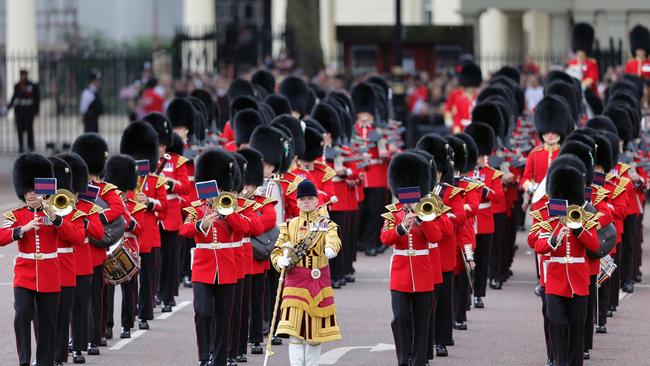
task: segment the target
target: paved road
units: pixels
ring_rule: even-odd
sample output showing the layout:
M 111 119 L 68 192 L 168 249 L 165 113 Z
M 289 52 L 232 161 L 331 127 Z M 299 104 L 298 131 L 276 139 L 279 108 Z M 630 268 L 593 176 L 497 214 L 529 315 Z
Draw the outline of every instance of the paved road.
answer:
M 540 311 L 541 302 L 532 292 L 535 281 L 533 258 L 525 245 L 521 243 L 513 269 L 514 275 L 499 292 L 488 289 L 485 309 L 473 309 L 468 314 L 468 331 L 454 332 L 456 346 L 448 348 L 451 356 L 434 360 L 433 365 L 542 365 L 545 361 Z M 344 339 L 324 346 L 321 364 L 352 365 L 396 365 L 390 324 L 391 316 L 388 283 L 389 256 L 385 255 L 372 258 L 361 256 L 356 266 L 358 282 L 336 291 L 335 296 Z M 174 365 L 194 365 L 196 357 L 191 290 L 181 289 L 175 312 L 151 323 L 151 331 L 135 332 L 131 341 L 110 340 L 108 347 L 101 349 L 102 356 L 87 356 L 88 365 L 138 365 L 145 366 Z M 646 275 L 634 294 L 625 297 L 619 310 L 610 321 L 607 335 L 595 335 L 595 349 L 586 365 L 648 365 L 650 357 L 648 342 L 650 338 L 650 314 L 647 305 L 650 301 L 650 276 Z M 12 283 L 12 259 L 17 247 L 11 245 L 0 249 L 0 318 L 5 342 L 0 343 L 0 366 L 17 364 L 12 327 L 13 310 Z M 274 347 L 275 354 L 269 365 L 288 365 L 286 345 Z M 11 193 L 5 184 L 0 189 L 0 202 L 13 202 Z M 263 356 L 249 356 L 248 365 L 262 365 Z M 650 251 L 646 251 L 644 273 L 650 273 Z M 114 317 L 119 320 L 119 306 Z M 119 289 L 116 293 L 116 304 L 119 299 Z M 156 317 L 162 316 L 158 307 Z

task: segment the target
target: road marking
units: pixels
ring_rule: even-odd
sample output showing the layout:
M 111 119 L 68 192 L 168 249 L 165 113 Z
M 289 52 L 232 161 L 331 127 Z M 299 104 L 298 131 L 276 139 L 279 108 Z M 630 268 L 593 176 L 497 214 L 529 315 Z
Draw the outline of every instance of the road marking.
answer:
M 131 338 L 121 340 L 111 347 L 110 346 L 109 350 L 119 350 L 146 332 L 148 330 L 137 330 L 131 334 Z M 168 318 L 175 313 L 193 302 L 189 301 L 183 301 L 174 307 L 172 311 L 167 313 L 163 313 L 156 317 L 155 316 L 155 320 L 164 320 Z
M 348 352 L 354 350 L 363 349 L 367 349 L 371 352 L 390 351 L 395 350 L 395 345 L 391 344 L 380 343 L 375 346 L 363 346 L 341 347 L 335 348 L 327 352 L 320 357 L 319 362 L 320 365 L 334 365 L 342 357 Z

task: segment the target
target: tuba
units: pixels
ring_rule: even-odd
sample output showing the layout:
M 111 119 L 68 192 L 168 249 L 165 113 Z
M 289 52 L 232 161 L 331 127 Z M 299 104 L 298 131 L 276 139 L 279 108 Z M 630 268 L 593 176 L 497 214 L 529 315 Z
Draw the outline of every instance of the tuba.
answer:
M 48 198 L 46 202 L 52 207 L 54 211 L 57 215 L 62 217 L 67 215 L 72 212 L 73 209 L 76 202 L 76 199 L 73 193 L 68 190 L 64 189 L 57 189 L 56 194 L 52 195 Z

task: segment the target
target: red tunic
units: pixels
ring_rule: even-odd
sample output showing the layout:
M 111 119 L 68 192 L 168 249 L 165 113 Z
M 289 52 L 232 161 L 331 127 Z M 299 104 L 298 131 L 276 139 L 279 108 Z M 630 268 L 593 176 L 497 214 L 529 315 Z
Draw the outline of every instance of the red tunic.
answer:
M 276 214 L 275 207 L 276 201 L 270 198 L 267 198 L 263 196 L 255 195 L 253 198 L 256 202 L 254 209 L 257 214 L 262 225 L 262 232 L 265 232 L 275 227 L 276 223 Z M 270 262 L 268 259 L 260 261 L 253 259 L 252 270 L 252 274 L 260 274 L 270 269 Z
M 122 216 L 126 210 L 123 202 L 115 185 L 101 181 L 91 180 L 91 184 L 99 187 L 100 189 L 99 197 L 105 201 L 108 205 L 108 207 L 100 212 L 99 216 L 102 223 L 112 222 Z M 103 264 L 106 258 L 106 249 L 104 248 L 97 247 L 91 244 L 90 247 L 92 259 L 93 267 L 95 267 Z
M 139 239 L 140 253 L 151 253 L 153 248 L 161 247 L 160 238 L 160 233 L 158 225 L 159 220 L 164 220 L 167 213 L 167 198 L 165 186 L 165 178 L 149 174 L 146 178 L 145 182 L 142 186 L 142 191 L 150 200 L 143 218 L 143 232 Z M 134 199 L 135 195 L 131 190 L 126 196 L 130 199 Z
M 539 184 L 546 175 L 549 167 L 559 153 L 559 146 L 551 147 L 543 145 L 545 146 L 536 146 L 528 155 L 523 174 L 520 181 L 520 185 L 523 190 L 527 190 L 531 184 Z
M 634 75 L 639 76 L 647 80 L 650 80 L 650 60 L 646 59 L 640 62 L 635 57 L 627 62 L 625 69 L 625 73 Z
M 167 188 L 167 215 L 162 221 L 162 228 L 168 231 L 178 231 L 183 221 L 181 211 L 182 197 L 189 195 L 189 190 L 195 188 L 190 186 L 189 179 L 186 167 L 188 159 L 182 156 L 170 152 L 171 160 L 166 163 L 160 175 L 166 177 L 173 182 L 172 188 Z
M 442 198 L 443 202 L 446 206 L 450 207 L 450 211 L 446 214 L 452 225 L 452 230 L 440 240 L 438 244 L 440 254 L 441 272 L 452 272 L 456 266 L 458 242 L 457 232 L 465 225 L 465 216 L 463 190 L 445 183 L 445 192 Z
M 389 156 L 379 156 L 379 150 L 377 146 L 372 147 L 368 147 L 368 152 L 370 155 L 370 159 L 365 160 L 369 163 L 365 170 L 364 188 L 383 188 L 387 187 L 387 173 L 389 158 Z M 373 125 L 367 126 L 362 126 L 358 121 L 355 125 L 355 131 L 359 138 L 367 144 L 371 142 L 367 140 L 371 131 L 375 129 Z
M 613 216 L 608 203 L 608 198 L 609 192 L 603 188 L 592 183 L 592 198 L 591 200 L 592 204 L 601 215 L 598 220 L 600 228 L 613 223 Z M 600 272 L 600 259 L 587 257 L 587 261 L 588 263 L 590 276 L 598 275 Z
M 104 236 L 104 227 L 100 219 L 99 214 L 102 210 L 101 207 L 93 203 L 83 200 L 79 200 L 76 204 L 76 209 L 86 213 L 85 222 L 85 238 L 83 243 L 75 247 L 74 253 L 75 259 L 76 275 L 78 276 L 93 275 L 93 257 L 91 251 L 91 246 L 89 243 L 89 236 L 97 240 L 102 240 Z
M 359 178 L 359 170 L 357 167 L 356 162 L 350 160 L 341 164 L 342 167 L 346 169 L 346 176 L 335 176 L 332 178 L 332 182 L 334 189 L 334 193 L 338 199 L 337 203 L 332 203 L 329 207 L 331 211 L 354 211 L 358 209 L 358 201 L 356 189 L 356 182 Z M 345 152 L 343 154 L 343 159 L 347 158 L 351 158 L 353 154 L 351 149 L 346 146 L 340 146 L 340 149 Z M 327 163 L 330 168 L 334 169 L 335 165 L 333 161 L 328 161 Z
M 592 58 L 587 58 L 584 63 L 580 62 L 577 58 L 572 58 L 568 63 L 569 68 L 578 68 L 582 75 L 582 80 L 589 79 L 593 80 L 590 87 L 598 97 L 599 93 L 598 90 L 599 74 L 598 65 L 596 60 Z
M 445 105 L 445 113 L 450 115 L 454 122 L 453 131 L 455 133 L 463 131 L 465 127 L 471 123 L 471 112 L 475 102 L 476 96 L 467 94 L 464 88 L 459 88 L 452 91 L 449 96 Z
M 85 236 L 84 225 L 84 219 L 86 214 L 79 210 L 75 209 L 63 218 L 64 221 L 70 221 L 74 229 L 76 234 L 74 238 L 77 241 L 66 240 L 61 235 L 57 236 L 57 248 L 60 271 L 60 281 L 62 287 L 72 287 L 76 286 L 76 275 L 77 275 L 74 251 L 78 250 L 80 246 L 84 245 Z
M 494 232 L 494 222 L 492 205 L 497 202 L 503 202 L 505 199 L 501 179 L 501 172 L 486 165 L 479 170 L 475 170 L 474 177 L 478 179 L 485 184 L 485 185 L 477 217 L 477 234 L 489 234 Z
M 242 245 L 240 248 L 236 248 L 235 251 L 237 258 L 239 272 L 239 278 L 244 278 L 244 276 L 253 274 L 253 258 L 252 251 L 251 236 L 257 236 L 263 233 L 263 228 L 262 223 L 255 211 L 255 201 L 241 198 L 238 198 L 238 212 L 249 221 L 249 228 L 242 240 Z

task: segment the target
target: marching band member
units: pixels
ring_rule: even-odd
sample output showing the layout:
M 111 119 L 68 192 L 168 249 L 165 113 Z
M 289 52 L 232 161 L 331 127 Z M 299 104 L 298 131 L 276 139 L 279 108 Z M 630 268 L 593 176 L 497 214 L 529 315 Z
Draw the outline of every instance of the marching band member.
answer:
M 630 30 L 629 35 L 630 50 L 633 58 L 629 60 L 625 66 L 625 73 L 639 76 L 646 80 L 650 79 L 650 59 L 647 58 L 650 54 L 650 31 L 644 26 L 638 24 Z
M 598 88 L 599 76 L 598 62 L 589 56 L 592 52 L 592 47 L 594 39 L 594 29 L 590 24 L 584 23 L 578 23 L 573 26 L 572 41 L 572 48 L 575 53 L 575 57 L 568 61 L 568 73 L 580 80 L 584 88 L 590 88 L 597 97 L 599 94 Z
M 467 62 L 462 67 L 458 76 L 459 86 L 449 94 L 445 106 L 445 123 L 452 128 L 453 133 L 462 132 L 471 122 L 471 112 L 478 93 L 477 89 L 482 84 L 482 72 L 479 66 L 473 62 Z

